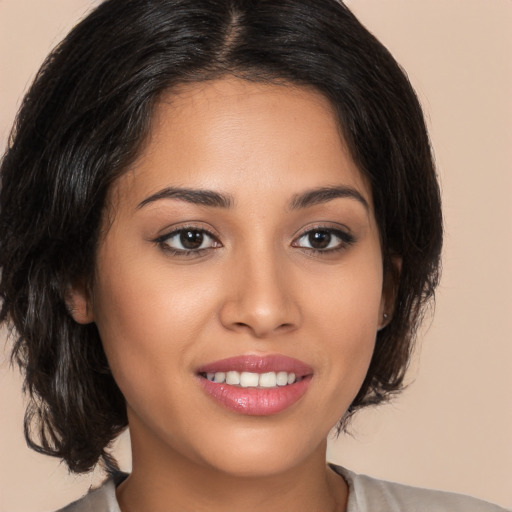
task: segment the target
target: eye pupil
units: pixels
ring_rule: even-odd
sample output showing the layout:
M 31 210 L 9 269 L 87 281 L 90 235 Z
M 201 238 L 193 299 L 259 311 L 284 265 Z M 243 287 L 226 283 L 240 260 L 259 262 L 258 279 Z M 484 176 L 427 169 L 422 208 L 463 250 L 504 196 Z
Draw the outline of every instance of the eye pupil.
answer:
M 309 242 L 311 246 L 316 249 L 323 249 L 329 246 L 331 239 L 331 234 L 326 231 L 315 231 L 309 234 Z
M 188 230 L 183 230 L 180 235 L 180 241 L 183 247 L 191 250 L 199 248 L 203 243 L 204 238 L 204 234 L 200 231 Z

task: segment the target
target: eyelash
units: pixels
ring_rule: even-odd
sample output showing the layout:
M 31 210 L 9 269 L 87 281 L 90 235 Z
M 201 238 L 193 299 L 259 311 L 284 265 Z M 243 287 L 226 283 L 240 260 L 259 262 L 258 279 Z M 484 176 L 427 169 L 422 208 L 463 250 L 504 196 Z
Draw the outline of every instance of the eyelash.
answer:
M 297 247 L 306 251 L 311 254 L 320 254 L 324 255 L 336 253 L 344 250 L 355 243 L 356 241 L 354 236 L 346 231 L 335 228 L 323 226 L 316 226 L 312 228 L 309 228 L 301 234 L 295 239 L 298 241 L 307 237 L 314 233 L 323 233 L 327 234 L 331 237 L 335 237 L 339 239 L 339 242 L 336 247 L 320 249 L 312 247 L 304 247 L 296 245 L 295 241 L 291 245 Z
M 185 226 L 170 232 L 155 239 L 154 242 L 164 251 L 174 256 L 189 257 L 198 257 L 210 249 L 222 247 L 221 243 L 215 235 L 207 229 L 194 226 Z M 314 228 L 310 228 L 303 232 L 292 242 L 292 246 L 303 250 L 311 254 L 330 254 L 345 250 L 356 242 L 355 237 L 351 234 L 342 230 L 324 226 L 315 226 Z M 187 231 L 204 235 L 211 239 L 212 245 L 208 247 L 195 249 L 177 249 L 170 246 L 169 241 L 173 238 Z M 339 242 L 336 247 L 320 249 L 312 247 L 305 247 L 297 245 L 297 241 L 309 236 L 314 233 L 324 233 L 339 239 Z
M 201 255 L 210 249 L 215 248 L 222 247 L 222 245 L 216 236 L 208 230 L 202 227 L 201 228 L 194 226 L 184 226 L 157 238 L 154 241 L 162 250 L 174 256 L 189 257 L 196 257 Z M 194 249 L 177 249 L 170 246 L 169 241 L 173 238 L 187 231 L 204 235 L 211 239 L 213 244 L 219 244 L 215 247 L 209 247 Z

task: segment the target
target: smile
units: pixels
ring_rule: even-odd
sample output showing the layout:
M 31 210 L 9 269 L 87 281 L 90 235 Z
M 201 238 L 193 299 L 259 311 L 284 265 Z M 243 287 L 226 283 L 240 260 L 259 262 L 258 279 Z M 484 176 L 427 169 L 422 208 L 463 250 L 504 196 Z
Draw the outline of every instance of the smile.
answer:
M 289 373 L 285 371 L 260 373 L 248 372 L 240 372 L 232 370 L 225 372 L 210 372 L 201 375 L 211 382 L 220 384 L 225 383 L 229 385 L 238 386 L 245 388 L 251 387 L 258 388 L 272 388 L 285 386 L 293 384 L 301 379 L 296 376 L 294 372 Z
M 258 356 L 249 355 L 235 357 L 218 361 L 199 368 L 197 373 L 201 386 L 208 396 L 221 406 L 235 412 L 247 415 L 260 416 L 265 416 L 277 414 L 289 408 L 299 401 L 306 392 L 313 377 L 313 371 L 311 367 L 296 359 L 280 355 Z

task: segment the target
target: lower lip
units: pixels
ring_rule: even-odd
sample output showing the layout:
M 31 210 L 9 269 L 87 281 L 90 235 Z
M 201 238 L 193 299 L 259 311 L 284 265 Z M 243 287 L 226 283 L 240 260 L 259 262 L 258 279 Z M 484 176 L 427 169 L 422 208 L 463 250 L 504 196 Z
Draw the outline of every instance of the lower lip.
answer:
M 200 376 L 200 382 L 206 393 L 223 406 L 231 410 L 245 415 L 262 416 L 266 416 L 279 413 L 287 409 L 297 402 L 305 393 L 311 380 L 311 376 L 306 376 L 300 381 L 290 385 L 266 389 L 262 388 L 245 388 L 224 384 L 220 384 L 212 382 Z

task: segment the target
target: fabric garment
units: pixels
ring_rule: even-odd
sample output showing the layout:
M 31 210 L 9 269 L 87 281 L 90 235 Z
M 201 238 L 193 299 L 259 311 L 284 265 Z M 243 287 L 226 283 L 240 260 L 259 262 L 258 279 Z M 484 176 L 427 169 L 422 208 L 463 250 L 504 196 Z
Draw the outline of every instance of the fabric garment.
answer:
M 459 494 L 423 489 L 380 480 L 364 475 L 360 475 L 335 465 L 329 466 L 347 482 L 349 489 L 348 503 L 346 512 L 507 512 L 504 508 L 473 498 Z M 121 512 L 115 495 L 116 484 L 123 480 L 126 475 L 120 475 L 115 479 L 109 479 L 99 488 L 89 492 L 86 496 L 62 509 L 56 512 Z

